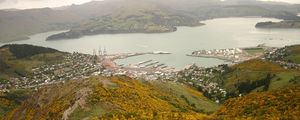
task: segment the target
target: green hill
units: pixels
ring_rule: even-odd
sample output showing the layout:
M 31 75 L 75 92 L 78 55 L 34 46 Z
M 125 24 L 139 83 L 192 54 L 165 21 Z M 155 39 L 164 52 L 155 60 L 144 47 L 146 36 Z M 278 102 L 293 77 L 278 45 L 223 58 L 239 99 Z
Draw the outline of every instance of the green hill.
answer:
M 300 45 L 293 45 L 291 46 L 287 46 L 279 49 L 274 52 L 275 53 L 267 54 L 265 55 L 267 59 L 271 60 L 272 61 L 282 61 L 286 62 L 299 64 L 300 62 Z
M 165 84 L 175 84 L 176 88 L 183 89 L 185 91 L 174 91 L 170 89 L 165 89 L 157 87 L 156 84 L 160 84 L 160 82 L 154 83 L 135 80 L 125 77 L 113 77 L 109 78 L 97 76 L 82 80 L 74 80 L 61 84 L 51 85 L 34 92 L 32 96 L 14 110 L 5 115 L 4 119 L 53 119 L 68 118 L 72 120 L 83 119 L 130 119 L 130 118 L 137 119 L 207 119 L 211 118 L 202 113 L 197 113 L 197 109 L 202 106 L 215 105 L 215 103 L 210 102 L 207 98 L 203 97 L 200 93 L 186 86 L 173 83 L 162 83 Z M 198 99 L 196 100 L 190 100 L 192 99 Z
M 229 92 L 229 96 L 236 96 L 240 94 L 246 94 L 255 91 L 265 91 L 284 88 L 293 85 L 299 85 L 300 70 L 299 67 L 300 45 L 291 45 L 293 46 L 288 46 L 280 48 L 273 52 L 265 54 L 264 60 L 260 59 L 256 59 L 243 62 L 232 66 L 223 74 L 221 78 L 224 81 L 218 82 Z
M 206 119 L 287 119 L 298 119 L 299 109 L 298 101 L 300 97 L 299 94 L 300 73 L 297 69 L 285 67 L 285 64 L 278 64 L 278 61 L 283 61 L 295 64 L 293 61 L 285 59 L 290 55 L 298 55 L 299 46 L 295 45 L 278 49 L 277 51 L 268 56 L 277 56 L 272 59 L 255 59 L 247 61 L 231 66 L 224 66 L 217 69 L 207 68 L 207 72 L 213 76 L 206 76 L 208 80 L 218 83 L 220 88 L 224 88 L 227 93 L 227 97 L 219 104 L 209 98 L 205 93 L 200 92 L 189 83 L 160 80 L 150 81 L 138 80 L 123 76 L 118 76 L 106 77 L 99 75 L 90 75 L 86 78 L 78 78 L 68 79 L 63 82 L 41 85 L 37 87 L 29 88 L 22 88 L 1 89 L 0 94 L 0 118 L 5 120 L 18 119 L 27 119 L 31 120 L 44 119 L 68 119 L 72 120 L 91 119 L 189 119 L 193 120 Z M 32 67 L 44 65 L 48 63 L 55 63 L 61 61 L 62 56 L 68 54 L 49 48 L 27 45 L 7 45 L 0 48 L 1 82 L 12 82 L 10 78 L 28 76 L 30 76 Z M 214 72 L 219 74 L 214 76 Z
M 293 82 L 294 80 L 299 78 L 300 74 L 300 71 L 291 69 L 286 69 L 283 67 L 275 63 L 269 61 L 261 60 L 257 60 L 252 60 L 244 62 L 240 64 L 238 64 L 230 68 L 228 72 L 223 76 L 223 81 L 224 79 L 222 86 L 227 90 L 229 97 L 232 96 L 237 96 L 240 94 L 247 94 L 251 92 L 258 91 L 265 91 L 282 88 L 296 84 L 299 84 L 299 82 Z
M 262 119 L 269 120 L 280 119 L 284 119 L 295 120 L 300 119 L 299 115 L 300 113 L 300 107 L 299 102 L 300 96 L 299 92 L 300 92 L 299 86 L 295 87 L 292 87 L 275 90 L 274 91 L 264 92 L 252 93 L 242 97 L 234 98 L 230 99 L 225 102 L 223 107 L 214 114 L 215 119 L 225 120 L 234 118 L 235 119 Z
M 22 77 L 29 76 L 33 73 L 31 72 L 32 68 L 43 65 L 48 63 L 52 63 L 59 62 L 62 58 L 65 53 L 59 51 L 54 49 L 30 45 L 21 45 L 13 44 L 11 45 L 5 45 L 1 47 L 0 48 L 0 83 L 4 83 L 8 82 L 10 78 L 15 77 Z

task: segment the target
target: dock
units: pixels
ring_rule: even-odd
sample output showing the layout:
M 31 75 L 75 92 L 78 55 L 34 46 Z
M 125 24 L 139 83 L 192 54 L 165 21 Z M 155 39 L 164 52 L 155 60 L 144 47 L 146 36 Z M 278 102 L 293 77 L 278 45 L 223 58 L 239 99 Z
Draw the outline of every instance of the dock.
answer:
M 154 60 L 147 60 L 145 61 L 139 62 L 138 65 L 140 65 L 148 63 Z

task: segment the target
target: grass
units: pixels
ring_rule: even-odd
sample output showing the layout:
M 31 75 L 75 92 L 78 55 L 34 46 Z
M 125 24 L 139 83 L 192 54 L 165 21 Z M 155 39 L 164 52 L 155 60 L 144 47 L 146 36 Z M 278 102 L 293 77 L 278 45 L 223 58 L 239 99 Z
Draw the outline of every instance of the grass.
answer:
M 288 51 L 287 51 L 289 55 L 284 58 L 285 59 L 291 61 L 295 63 L 300 64 L 300 45 L 292 45 L 294 46 L 289 46 L 288 49 Z
M 262 91 L 270 89 L 271 90 L 276 89 L 287 86 L 289 86 L 293 83 L 290 82 L 294 77 L 299 76 L 300 72 L 298 71 L 285 69 L 279 65 L 274 63 L 262 60 L 256 59 L 252 60 L 246 61 L 245 62 L 235 65 L 231 67 L 230 68 L 229 72 L 224 75 L 224 83 L 223 87 L 227 90 L 228 93 L 233 95 L 237 95 L 242 91 L 247 92 L 245 93 L 256 91 Z M 270 82 L 268 82 L 269 80 L 270 78 Z
M 217 119 L 223 119 L 227 120 L 233 119 L 258 120 L 271 119 L 269 120 L 290 119 L 295 120 L 299 119 L 299 116 L 300 112 L 299 110 L 300 106 L 299 101 L 300 93 L 299 95 L 300 90 L 298 85 L 297 87 L 288 87 L 280 89 L 270 91 L 266 92 L 256 92 L 240 97 L 233 98 L 228 100 L 225 102 L 223 107 L 214 114 L 216 120 Z
M 12 90 L 8 93 L 6 93 L 0 92 L 0 118 L 4 116 L 5 114 L 14 109 L 19 105 L 30 95 L 32 91 L 31 90 L 21 89 L 14 89 Z
M 291 82 L 291 80 L 298 76 L 300 76 L 300 72 L 298 71 L 292 71 L 288 72 L 283 72 L 275 75 L 277 76 L 273 78 L 270 84 L 269 89 L 269 90 L 273 90 L 283 88 L 287 86 L 295 85 L 295 84 Z
M 0 81 L 5 80 L 7 80 L 12 77 L 26 76 L 30 76 L 32 74 L 31 72 L 32 68 L 40 66 L 44 64 L 49 64 L 61 62 L 65 53 L 55 52 L 53 53 L 46 53 L 35 55 L 33 56 L 20 59 L 13 58 L 13 56 L 5 56 L 3 57 L 10 59 L 8 60 L 4 60 L 5 64 L 6 64 L 10 67 L 8 69 L 4 69 L 3 72 L 0 73 Z
M 97 104 L 93 105 L 91 104 L 84 107 L 85 108 L 80 107 L 75 110 L 69 117 L 70 120 L 75 120 L 90 119 L 96 117 L 98 117 L 108 112 L 107 111 L 107 110 L 104 109 L 101 104 Z
M 219 105 L 205 97 L 202 93 L 196 90 L 185 85 L 180 84 L 171 82 L 166 82 L 154 81 L 156 82 L 152 82 L 153 85 L 159 89 L 163 90 L 164 91 L 169 91 L 170 93 L 182 98 L 184 95 L 184 100 L 186 97 L 186 102 L 191 105 L 194 104 L 195 108 L 197 111 L 206 112 L 212 112 L 218 109 L 219 107 Z
M 285 59 L 291 61 L 295 63 L 300 64 L 300 55 L 290 55 L 286 57 L 285 58 Z
M 262 48 L 247 48 L 243 49 L 243 50 L 250 54 L 254 54 L 263 53 L 265 50 Z
M 71 120 L 88 119 L 98 118 L 109 119 L 116 117 L 120 119 L 128 119 L 133 117 L 137 119 L 158 119 L 162 117 L 165 119 L 186 119 L 191 117 L 196 119 L 207 118 L 207 115 L 198 112 L 213 112 L 212 109 L 218 107 L 218 105 L 204 97 L 201 93 L 187 86 L 170 82 L 155 81 L 154 83 L 146 81 L 141 82 L 141 81 L 132 79 L 124 76 L 105 77 L 99 76 L 94 76 L 90 78 L 79 80 L 70 80 L 63 84 L 55 84 L 43 87 L 37 91 L 21 105 L 14 109 L 5 116 L 6 119 L 22 119 L 27 117 L 30 119 L 36 118 L 37 119 L 61 119 L 64 112 L 71 107 L 74 107 L 74 103 L 78 103 L 79 107 L 75 108 L 75 111 L 72 112 L 69 117 Z

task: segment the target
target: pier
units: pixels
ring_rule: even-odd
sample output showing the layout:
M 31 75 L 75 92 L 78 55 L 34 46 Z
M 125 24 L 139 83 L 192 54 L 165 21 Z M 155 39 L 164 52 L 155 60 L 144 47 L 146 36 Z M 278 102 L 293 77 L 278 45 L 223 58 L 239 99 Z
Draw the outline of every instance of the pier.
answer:
M 198 57 L 210 58 L 214 58 L 230 62 L 235 63 L 239 63 L 248 60 L 257 58 L 262 57 L 265 52 L 268 52 L 276 50 L 276 48 L 272 47 L 267 47 L 262 44 L 259 45 L 255 47 L 239 48 L 215 49 L 211 50 L 201 50 L 192 52 L 192 54 L 187 54 L 187 56 Z
M 160 63 L 159 61 L 150 60 L 146 60 L 133 64 L 125 65 L 123 64 L 119 65 L 115 63 L 115 60 L 120 59 L 125 59 L 129 57 L 151 54 L 155 55 L 160 54 L 171 54 L 171 53 L 164 51 L 143 52 L 141 53 L 125 53 L 111 54 L 107 54 L 107 52 L 108 51 L 99 49 L 99 55 L 96 55 L 95 49 L 94 51 L 94 55 L 97 56 L 97 63 L 101 65 L 104 69 L 102 72 L 103 75 L 111 76 L 112 75 L 125 75 L 134 78 L 141 78 L 149 80 L 152 80 L 160 78 L 161 80 L 161 75 L 162 75 L 167 78 L 174 76 L 175 70 L 172 68 L 168 68 L 164 63 Z M 104 51 L 106 52 L 101 52 Z

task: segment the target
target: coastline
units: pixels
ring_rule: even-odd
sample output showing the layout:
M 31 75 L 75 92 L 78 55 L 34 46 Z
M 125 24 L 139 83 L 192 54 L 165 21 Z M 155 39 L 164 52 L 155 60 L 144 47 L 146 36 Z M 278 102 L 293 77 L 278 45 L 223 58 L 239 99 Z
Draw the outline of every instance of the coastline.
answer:
M 181 27 L 191 27 L 191 28 L 195 27 L 199 27 L 207 25 L 206 22 L 213 20 L 221 19 L 236 18 L 268 18 L 280 21 L 283 19 L 274 18 L 270 17 L 256 16 L 244 16 L 242 17 L 228 17 L 212 18 L 201 20 L 199 20 L 199 24 L 195 25 L 189 25 L 177 26 L 173 26 L 177 28 L 175 31 L 159 32 L 127 32 L 109 33 L 104 33 L 89 35 L 85 35 L 78 37 L 80 38 L 85 36 L 102 35 L 100 34 L 107 35 L 112 34 L 110 35 L 119 34 L 162 34 L 175 32 Z M 64 32 L 68 32 L 69 30 L 70 29 L 66 29 L 62 30 L 53 30 L 43 31 L 27 35 L 24 37 L 29 37 L 26 39 L 19 39 L 15 40 L 3 41 L 0 40 L 0 45 L 3 45 L 11 42 L 15 42 L 20 41 L 29 40 L 31 36 L 33 36 L 39 34 L 47 33 L 52 32 L 57 32 L 56 34 Z M 56 41 L 54 40 L 46 40 L 49 41 Z M 55 35 L 53 34 L 52 34 L 48 36 Z M 65 40 L 63 39 L 57 39 L 60 40 Z M 300 16 L 300 13 L 299 14 Z M 59 32 L 60 31 L 62 32 Z

